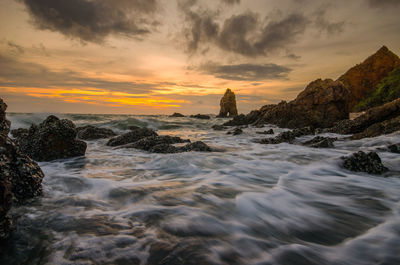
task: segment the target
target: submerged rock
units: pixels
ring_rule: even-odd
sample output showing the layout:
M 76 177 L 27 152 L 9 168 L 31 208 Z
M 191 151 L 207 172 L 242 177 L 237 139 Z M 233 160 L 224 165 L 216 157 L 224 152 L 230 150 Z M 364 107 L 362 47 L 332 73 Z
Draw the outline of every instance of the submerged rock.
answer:
M 190 140 L 181 139 L 180 137 L 174 137 L 166 135 L 167 136 L 154 136 L 146 137 L 137 141 L 133 143 L 122 146 L 124 148 L 133 148 L 147 151 L 155 153 L 173 153 L 177 150 L 172 144 L 188 142 L 190 142 Z
M 169 116 L 172 117 L 184 117 L 186 116 L 180 113 L 174 112 L 176 113 L 174 113 L 171 115 Z
M 37 164 L 25 155 L 20 153 L 14 142 L 7 136 L 9 131 L 10 122 L 6 120 L 5 113 L 7 106 L 0 97 L 0 199 L 0 240 L 7 239 L 11 231 L 12 222 L 8 215 L 8 212 L 12 206 L 12 202 L 22 203 L 26 200 L 38 195 L 42 194 L 42 188 L 41 183 L 44 176 L 43 172 Z
M 364 172 L 372 174 L 381 174 L 389 170 L 383 165 L 381 160 L 377 153 L 375 152 L 366 153 L 362 151 L 358 152 L 353 154 L 347 157 L 342 157 L 343 161 L 343 167 L 351 171 L 360 172 Z
M 258 143 L 265 144 L 276 144 L 285 143 L 283 142 L 291 143 L 298 137 L 308 135 L 313 135 L 314 133 L 314 129 L 310 127 L 306 127 L 299 129 L 295 129 L 291 131 L 282 132 L 277 136 L 273 138 L 269 138 L 261 139 Z
M 240 128 L 235 128 L 234 130 L 227 133 L 227 134 L 238 135 L 242 134 L 243 132 L 244 131 Z
M 208 145 L 201 141 L 195 141 L 197 142 L 190 143 L 184 146 L 179 148 L 179 150 L 186 152 L 192 151 L 203 152 L 211 152 L 212 150 Z
M 315 148 L 332 148 L 334 147 L 333 142 L 337 140 L 337 138 L 334 138 L 317 136 L 316 137 L 310 140 L 303 143 L 303 145 Z
M 119 146 L 124 145 L 138 141 L 146 137 L 152 136 L 156 136 L 158 135 L 154 130 L 147 128 L 139 128 L 137 129 L 133 129 L 132 131 L 119 136 L 117 136 L 109 140 L 107 143 L 108 146 Z
M 40 125 L 32 125 L 29 129 L 27 134 L 18 135 L 16 139 L 19 145 L 20 151 L 37 161 L 49 161 L 59 159 L 86 155 L 85 154 L 86 148 L 87 146 L 85 142 L 76 139 L 76 128 L 73 122 L 67 119 L 60 119 L 55 116 L 51 115 L 44 120 Z
M 388 146 L 388 150 L 393 153 L 397 153 L 400 154 L 400 143 L 396 144 L 395 144 Z
M 236 103 L 236 100 L 234 92 L 230 91 L 232 90 L 228 88 L 223 96 L 220 101 L 220 111 L 218 117 L 226 117 L 237 116 L 238 114 Z
M 255 132 L 258 134 L 269 135 L 275 134 L 274 133 L 273 129 L 269 129 L 268 131 L 259 132 Z
M 90 125 L 86 125 L 88 126 L 78 127 L 76 129 L 78 138 L 84 140 L 93 140 L 107 138 L 112 137 L 117 135 L 115 132 L 110 129 L 106 128 L 94 127 L 96 126 Z
M 217 131 L 221 131 L 226 129 L 226 127 L 222 125 L 214 125 L 213 124 L 212 129 Z
M 194 115 L 189 116 L 192 118 L 201 119 L 208 119 L 212 118 L 208 115 L 198 114 Z

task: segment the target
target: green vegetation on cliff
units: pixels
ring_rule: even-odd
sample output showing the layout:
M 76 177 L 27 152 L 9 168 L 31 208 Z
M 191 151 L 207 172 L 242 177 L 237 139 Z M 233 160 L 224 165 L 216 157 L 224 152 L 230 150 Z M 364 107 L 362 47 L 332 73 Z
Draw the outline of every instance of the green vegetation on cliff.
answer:
M 385 78 L 378 84 L 375 91 L 363 100 L 359 102 L 355 108 L 356 111 L 362 111 L 374 107 L 379 106 L 392 101 L 400 97 L 400 67 L 397 67 Z

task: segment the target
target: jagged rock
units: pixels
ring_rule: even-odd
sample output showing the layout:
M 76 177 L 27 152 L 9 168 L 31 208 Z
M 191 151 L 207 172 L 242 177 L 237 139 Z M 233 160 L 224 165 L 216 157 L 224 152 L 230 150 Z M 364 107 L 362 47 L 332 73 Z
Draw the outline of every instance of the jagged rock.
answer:
M 347 157 L 342 157 L 343 161 L 343 167 L 349 170 L 357 172 L 366 172 L 370 174 L 381 174 L 389 170 L 383 165 L 381 160 L 377 153 L 373 152 L 371 152 L 367 154 L 363 151 L 359 151 L 359 152 L 353 154 Z
M 392 53 L 385 45 L 376 52 L 376 53 L 369 57 L 362 63 L 357 65 L 350 69 L 337 80 L 341 81 L 348 88 L 350 92 L 348 104 L 350 110 L 352 110 L 357 104 L 359 102 L 366 97 L 371 94 L 382 79 L 389 75 L 390 72 L 400 65 L 400 60 L 398 56 Z
M 38 195 L 42 194 L 42 188 L 41 183 L 44 175 L 39 166 L 27 156 L 20 153 L 15 144 L 8 136 L 10 122 L 6 121 L 5 113 L 7 106 L 0 97 L 0 122 L 1 126 L 0 131 L 0 240 L 7 239 L 12 228 L 12 222 L 7 214 L 11 207 L 13 201 L 17 203 L 22 203 L 26 200 Z
M 217 131 L 225 130 L 227 128 L 225 126 L 221 125 L 213 125 L 212 128 L 213 129 Z
M 40 125 L 32 125 L 29 129 L 28 134 L 24 134 L 17 138 L 16 139 L 19 145 L 20 151 L 37 161 L 48 161 L 65 158 L 81 156 L 85 155 L 87 144 L 83 141 L 76 139 L 76 128 L 73 122 L 67 119 L 60 119 L 53 115 L 51 115 L 44 120 Z
M 170 145 L 178 143 L 190 142 L 190 140 L 181 139 L 180 137 L 174 137 L 166 135 L 167 136 L 157 136 L 153 135 L 155 136 L 146 137 L 135 142 L 122 146 L 124 148 L 134 148 L 156 153 L 174 153 L 176 148 L 175 149 L 168 146 Z
M 180 150 L 182 150 L 185 152 L 193 151 L 204 152 L 211 152 L 212 150 L 208 145 L 201 141 L 195 141 L 197 142 L 190 143 L 180 148 Z
M 228 88 L 223 96 L 220 101 L 220 111 L 218 117 L 226 117 L 237 116 L 238 114 L 236 103 L 235 93 Z
M 303 145 L 315 148 L 332 148 L 334 147 L 333 142 L 337 140 L 337 138 L 334 138 L 317 136 L 312 139 L 303 143 Z
M 274 134 L 274 133 L 273 129 L 269 129 L 268 131 L 258 132 L 255 133 L 260 134 L 266 135 L 273 134 Z
M 310 127 L 306 127 L 299 129 L 295 129 L 291 131 L 282 132 L 277 136 L 273 138 L 269 138 L 261 139 L 258 143 L 265 144 L 279 144 L 284 142 L 291 143 L 295 140 L 295 138 L 302 136 L 314 134 L 314 129 Z
M 257 110 L 253 110 L 255 111 L 252 111 L 248 114 L 247 115 L 241 114 L 237 116 L 236 116 L 231 120 L 223 124 L 225 126 L 239 126 L 251 124 L 257 121 L 259 118 L 261 112 Z
M 111 130 L 112 129 L 96 127 L 91 125 L 86 125 L 88 126 L 78 127 L 76 129 L 78 138 L 84 140 L 93 140 L 107 138 L 111 137 L 116 136 L 116 133 Z
M 201 119 L 208 119 L 212 118 L 208 115 L 198 114 L 194 115 L 189 116 L 192 118 Z
M 242 134 L 243 132 L 244 131 L 240 128 L 235 128 L 234 130 L 227 133 L 227 134 L 238 135 Z
M 10 131 L 11 135 L 12 135 L 12 137 L 16 138 L 20 138 L 28 135 L 29 134 L 29 130 L 24 128 L 17 128 L 19 129 L 14 129 Z
M 400 154 L 400 143 L 396 144 L 395 144 L 388 146 L 388 150 L 393 153 L 397 153 Z
M 138 141 L 146 137 L 152 136 L 156 136 L 158 135 L 154 130 L 147 128 L 137 128 L 139 129 L 135 129 L 130 132 L 124 134 L 110 139 L 107 143 L 108 146 L 117 146 L 124 145 Z
M 362 132 L 372 125 L 378 123 L 384 122 L 384 121 L 388 120 L 388 125 L 390 124 L 389 120 L 400 116 L 400 99 L 398 99 L 378 107 L 372 108 L 367 111 L 362 115 L 353 120 L 344 120 L 336 123 L 334 127 L 327 129 L 326 131 L 335 133 L 344 134 L 356 134 Z
M 169 116 L 172 117 L 184 117 L 186 116 L 180 113 L 175 113 L 177 112 L 173 113 L 173 114 Z
M 133 125 L 131 126 L 129 126 L 128 129 L 132 131 L 134 131 L 140 129 L 141 127 Z
M 362 132 L 355 134 L 350 138 L 354 140 L 365 138 L 374 137 L 381 135 L 388 134 L 392 133 L 396 131 L 400 131 L 400 116 L 398 116 L 398 117 L 378 123 L 376 123 L 370 126 Z

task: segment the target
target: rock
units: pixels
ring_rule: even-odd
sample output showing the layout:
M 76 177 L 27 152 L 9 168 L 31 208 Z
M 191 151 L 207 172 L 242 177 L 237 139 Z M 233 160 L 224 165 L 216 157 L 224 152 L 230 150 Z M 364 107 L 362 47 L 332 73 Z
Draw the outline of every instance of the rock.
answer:
M 259 143 L 264 144 L 279 144 L 284 142 L 291 143 L 298 137 L 307 135 L 314 134 L 314 129 L 310 127 L 306 127 L 299 129 L 295 129 L 291 131 L 282 132 L 277 136 L 273 138 L 266 138 L 259 141 Z
M 12 137 L 16 138 L 20 138 L 28 135 L 29 134 L 29 130 L 24 128 L 17 128 L 19 129 L 14 129 L 10 131 L 11 135 L 12 135 Z
M 386 126 L 391 128 L 396 127 L 388 124 L 392 124 L 389 121 L 390 120 L 400 116 L 400 98 L 391 102 L 385 104 L 381 106 L 369 109 L 362 115 L 353 120 L 344 120 L 337 123 L 333 127 L 326 130 L 326 131 L 335 133 L 344 134 L 356 134 L 362 132 L 374 124 L 383 122 L 389 120 Z
M 146 137 L 152 136 L 156 136 L 158 135 L 154 130 L 147 128 L 137 128 L 139 129 L 135 129 L 130 132 L 124 134 L 110 139 L 107 143 L 108 146 L 117 146 L 124 145 L 138 141 Z
M 174 113 L 168 117 L 184 117 L 186 116 L 180 113 L 175 113 L 177 112 Z
M 362 151 L 358 151 L 360 152 L 354 153 L 350 156 L 346 157 L 342 157 L 343 161 L 343 167 L 351 171 L 360 172 L 365 172 L 371 174 L 381 174 L 389 170 L 383 165 L 379 156 L 375 152 L 371 152 L 367 154 Z
M 115 134 L 111 129 L 105 128 L 96 127 L 91 125 L 86 125 L 88 126 L 78 127 L 76 129 L 78 138 L 84 140 L 93 140 L 107 138 L 111 137 L 116 136 L 116 132 Z
M 132 131 L 134 131 L 140 129 L 141 127 L 133 125 L 131 126 L 129 126 L 128 129 Z
M 232 131 L 227 133 L 227 134 L 238 135 L 242 134 L 243 132 L 244 131 L 240 128 L 236 128 L 236 129 Z
M 388 150 L 393 153 L 397 153 L 400 154 L 400 143 L 396 144 L 395 144 L 388 146 Z
M 24 134 L 16 138 L 21 152 L 27 155 L 31 158 L 37 161 L 48 161 L 72 157 L 83 156 L 85 153 L 87 146 L 85 142 L 76 139 L 76 128 L 73 122 L 67 119 L 60 119 L 55 116 L 51 115 L 44 120 L 40 125 L 32 125 L 29 129 L 28 134 Z
M 260 134 L 266 135 L 273 134 L 274 134 L 274 133 L 273 129 L 269 129 L 268 131 L 258 132 L 255 133 Z
M 20 153 L 14 142 L 7 136 L 10 128 L 10 122 L 6 120 L 6 113 L 5 113 L 7 106 L 0 97 L 0 241 L 8 238 L 12 228 L 12 221 L 8 214 L 13 202 L 20 204 L 29 199 L 42 193 L 42 188 L 41 183 L 44 175 L 39 166 L 27 156 Z
M 351 110 L 362 100 L 372 93 L 383 78 L 389 75 L 390 72 L 400 65 L 400 61 L 399 57 L 390 51 L 387 47 L 383 46 L 376 53 L 369 57 L 363 62 L 350 69 L 337 80 L 341 81 L 348 88 L 350 92 L 348 104 L 349 109 Z
M 192 118 L 201 119 L 210 119 L 211 117 L 207 115 L 199 114 L 195 114 L 197 115 L 193 115 L 189 116 Z
M 231 120 L 223 124 L 225 126 L 239 126 L 251 124 L 257 121 L 259 118 L 261 112 L 257 110 L 253 110 L 255 111 L 252 111 L 248 114 L 247 115 L 241 114 L 237 116 L 236 116 Z
M 234 92 L 233 92 L 228 88 L 223 96 L 220 101 L 220 111 L 218 117 L 226 117 L 237 116 L 238 114 L 236 103 L 236 100 Z
M 364 138 L 376 137 L 376 136 L 388 134 L 392 133 L 396 131 L 400 131 L 400 116 L 398 116 L 398 117 L 378 123 L 376 123 L 370 126 L 362 132 L 355 134 L 351 137 L 351 139 L 356 140 Z
M 195 141 L 197 142 L 190 143 L 185 146 L 179 149 L 185 152 L 193 151 L 204 152 L 211 152 L 212 150 L 208 145 L 201 141 Z
M 303 143 L 303 145 L 315 148 L 332 148 L 334 147 L 333 142 L 337 140 L 337 138 L 334 138 L 317 136 L 312 139 Z
M 225 130 L 227 128 L 225 126 L 221 125 L 213 125 L 212 128 L 213 129 L 217 131 Z
M 177 152 L 178 149 L 177 149 L 171 144 L 190 142 L 190 140 L 186 140 L 182 139 L 179 137 L 174 137 L 166 135 L 167 136 L 157 136 L 153 135 L 155 136 L 146 137 L 135 142 L 122 146 L 124 148 L 133 148 L 147 151 L 155 153 L 173 153 Z

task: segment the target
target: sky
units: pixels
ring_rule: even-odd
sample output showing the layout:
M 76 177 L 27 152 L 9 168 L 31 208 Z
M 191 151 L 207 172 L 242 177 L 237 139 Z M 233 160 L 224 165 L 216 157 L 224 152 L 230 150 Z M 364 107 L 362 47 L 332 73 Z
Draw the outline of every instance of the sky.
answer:
M 227 88 L 231 88 L 236 94 L 238 109 L 241 114 L 265 105 L 293 99 L 312 81 L 319 78 L 329 78 L 336 79 L 348 69 L 366 58 L 385 45 L 396 54 L 400 55 L 400 0 L 191 0 L 0 0 L 0 96 L 8 103 L 8 112 L 83 113 L 149 114 L 171 114 L 175 112 L 186 114 L 204 113 L 217 114 L 219 110 L 219 101 Z

